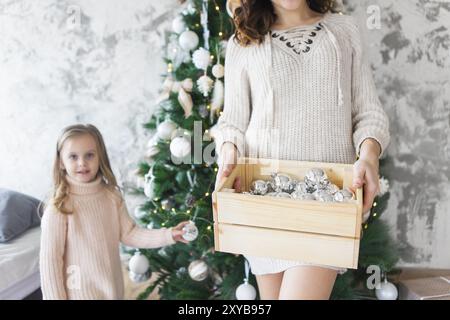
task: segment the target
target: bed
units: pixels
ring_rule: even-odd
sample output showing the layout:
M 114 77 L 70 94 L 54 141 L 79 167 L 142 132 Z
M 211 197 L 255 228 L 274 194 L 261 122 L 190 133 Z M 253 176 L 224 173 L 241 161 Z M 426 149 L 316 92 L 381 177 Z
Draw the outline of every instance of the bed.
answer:
M 0 243 L 0 300 L 20 300 L 26 297 L 35 291 L 40 287 L 39 266 L 39 259 L 40 237 L 41 229 L 39 226 L 29 229 L 15 239 L 5 243 Z

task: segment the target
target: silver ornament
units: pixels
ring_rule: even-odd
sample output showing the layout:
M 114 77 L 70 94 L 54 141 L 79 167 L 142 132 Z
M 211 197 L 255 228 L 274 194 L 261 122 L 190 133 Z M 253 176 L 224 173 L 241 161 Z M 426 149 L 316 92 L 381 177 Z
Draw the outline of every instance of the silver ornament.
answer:
M 186 274 L 187 270 L 185 267 L 180 267 L 176 272 L 177 277 L 181 278 L 182 277 Z
M 268 192 L 269 188 L 266 181 L 260 180 L 256 180 L 252 182 L 251 187 L 251 193 L 257 195 L 264 195 Z
M 189 223 L 184 226 L 182 230 L 186 232 L 181 236 L 186 240 L 189 241 L 192 241 L 196 239 L 198 235 L 198 229 L 193 221 L 190 221 Z
M 333 202 L 334 200 L 333 195 L 326 191 L 327 190 L 319 189 L 314 194 L 315 198 L 319 201 L 324 202 Z
M 333 195 L 340 190 L 338 186 L 332 183 L 330 183 L 323 189 L 325 190 L 329 193 Z
M 190 277 L 195 281 L 202 281 L 207 278 L 209 271 L 208 265 L 202 260 L 194 260 L 189 264 L 188 271 Z
M 287 192 L 289 193 L 293 191 L 295 184 L 292 180 L 290 176 L 288 174 L 280 173 L 272 173 L 271 175 L 273 180 L 273 184 L 275 191 L 280 192 Z
M 269 196 L 284 198 L 292 198 L 290 193 L 285 192 L 271 192 L 266 195 Z
M 324 170 L 319 168 L 313 168 L 309 170 L 306 173 L 304 180 L 305 182 L 309 187 L 322 188 L 328 184 L 329 183 L 328 178 Z
M 334 196 L 334 200 L 337 202 L 346 202 L 350 200 L 354 199 L 354 194 L 348 188 L 346 189 L 340 190 L 335 193 Z

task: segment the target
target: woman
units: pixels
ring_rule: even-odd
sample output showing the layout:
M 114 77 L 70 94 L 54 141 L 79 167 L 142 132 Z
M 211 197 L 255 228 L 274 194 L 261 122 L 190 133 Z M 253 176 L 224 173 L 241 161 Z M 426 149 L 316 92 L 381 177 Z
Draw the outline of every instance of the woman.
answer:
M 370 69 L 363 55 L 360 35 L 357 25 L 351 17 L 330 12 L 334 1 L 324 0 L 243 0 L 240 7 L 235 10 L 234 20 L 236 31 L 228 43 L 226 63 L 225 107 L 212 133 L 215 140 L 219 166 L 217 182 L 229 175 L 236 163 L 236 158 L 241 156 L 290 160 L 347 163 L 354 163 L 354 188 L 363 187 L 364 191 L 363 213 L 369 211 L 379 188 L 378 175 L 379 159 L 389 144 L 389 122 L 377 95 Z M 246 256 L 257 279 L 261 299 L 329 299 L 337 274 L 347 270 L 327 266 L 313 265 L 298 261 L 290 261 L 259 257 Z M 235 188 L 240 190 L 240 181 L 236 178 Z

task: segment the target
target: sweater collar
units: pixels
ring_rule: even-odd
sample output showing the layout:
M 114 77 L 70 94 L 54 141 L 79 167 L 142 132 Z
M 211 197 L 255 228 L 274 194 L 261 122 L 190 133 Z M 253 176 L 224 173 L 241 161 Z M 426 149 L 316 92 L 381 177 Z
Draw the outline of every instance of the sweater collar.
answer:
M 340 109 L 344 102 L 344 99 L 342 89 L 342 83 L 341 75 L 342 77 L 341 56 L 342 56 L 341 49 L 335 35 L 330 27 L 340 14 L 335 13 L 327 12 L 320 21 L 322 24 L 328 37 L 330 40 L 334 48 L 334 53 L 336 56 L 337 65 L 336 66 L 338 78 L 337 81 L 337 88 L 336 93 L 338 104 Z M 272 38 L 269 32 L 266 36 L 265 40 L 261 46 L 261 52 L 266 62 L 268 67 L 269 75 L 268 79 L 270 79 L 272 64 Z M 268 125 L 273 128 L 274 122 L 274 111 L 273 92 L 271 80 L 267 80 L 270 81 L 266 84 L 269 89 L 268 105 L 267 116 Z
M 86 195 L 93 194 L 97 193 L 103 189 L 104 186 L 101 175 L 94 180 L 90 182 L 86 183 L 77 181 L 69 176 L 67 174 L 66 177 L 68 183 L 70 187 L 70 192 L 71 194 L 82 195 Z

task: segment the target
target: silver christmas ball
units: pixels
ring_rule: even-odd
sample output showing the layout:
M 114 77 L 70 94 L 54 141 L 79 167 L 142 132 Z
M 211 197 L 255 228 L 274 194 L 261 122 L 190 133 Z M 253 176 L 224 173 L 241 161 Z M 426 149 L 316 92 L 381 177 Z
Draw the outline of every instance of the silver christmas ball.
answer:
M 195 281 L 202 281 L 207 278 L 209 271 L 208 265 L 202 260 L 195 260 L 190 263 L 190 264 L 188 268 L 188 272 L 190 277 Z
M 306 172 L 304 180 L 307 185 L 311 187 L 315 187 L 316 189 L 325 187 L 328 183 L 329 183 L 328 178 L 324 170 L 319 168 L 312 168 Z
M 340 190 L 338 186 L 332 183 L 330 183 L 323 189 L 325 190 L 329 193 L 333 195 Z
M 316 200 L 316 196 L 315 198 L 314 194 L 309 193 L 305 193 L 297 191 L 294 191 L 291 195 L 293 199 L 302 200 Z
M 239 300 L 255 300 L 256 296 L 256 291 L 254 287 L 245 280 L 241 285 L 239 285 L 236 291 L 236 299 Z
M 251 190 L 252 194 L 259 195 L 264 195 L 268 192 L 269 188 L 266 181 L 262 180 L 257 180 L 253 181 L 250 188 L 251 188 Z
M 176 272 L 177 277 L 181 278 L 182 277 L 187 273 L 187 269 L 184 267 L 180 267 Z
M 191 221 L 191 222 L 187 224 L 183 227 L 183 231 L 185 231 L 185 232 L 182 236 L 185 240 L 190 241 L 192 241 L 196 239 L 198 235 L 198 229 L 195 224 L 195 223 Z
M 334 200 L 337 202 L 345 202 L 354 199 L 354 194 L 348 189 L 338 190 L 334 195 Z
M 376 296 L 378 300 L 397 300 L 398 295 L 398 291 L 395 285 L 389 282 L 388 282 L 386 278 L 385 281 L 380 284 L 380 288 L 375 290 Z
M 315 198 L 319 201 L 324 202 L 333 202 L 334 200 L 333 195 L 326 191 L 327 190 L 318 189 L 314 194 Z
M 305 182 L 301 181 L 295 185 L 294 191 L 298 193 L 312 193 L 311 190 Z
M 193 50 L 194 49 L 198 46 L 199 42 L 199 38 L 196 33 L 190 30 L 185 30 L 187 31 L 182 32 L 179 38 L 179 44 L 184 50 L 189 51 Z

